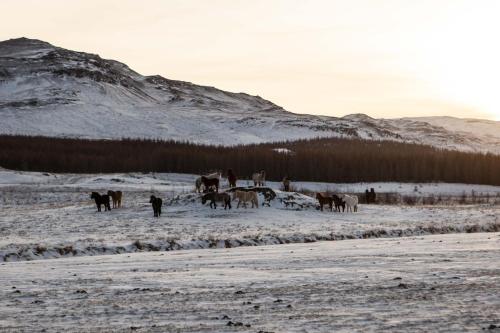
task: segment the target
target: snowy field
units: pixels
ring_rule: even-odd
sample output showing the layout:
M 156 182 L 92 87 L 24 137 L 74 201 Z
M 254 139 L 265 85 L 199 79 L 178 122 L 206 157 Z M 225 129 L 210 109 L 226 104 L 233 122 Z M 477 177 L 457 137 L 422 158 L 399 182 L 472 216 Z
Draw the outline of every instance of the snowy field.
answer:
M 49 332 L 334 332 L 498 332 L 500 325 L 500 233 L 473 233 L 359 240 L 220 249 L 155 252 L 0 263 L 0 327 L 2 331 Z
M 316 210 L 316 200 L 304 194 L 280 192 L 280 183 L 267 182 L 278 193 L 270 208 L 247 209 L 215 210 L 201 204 L 200 195 L 194 192 L 194 174 L 96 174 L 88 175 L 17 172 L 0 168 L 0 331 L 13 332 L 351 332 L 418 332 L 499 331 L 500 321 L 500 207 L 497 203 L 468 205 L 360 205 L 358 213 L 336 213 Z M 465 193 L 482 193 L 497 198 L 500 187 L 458 184 L 400 184 L 396 183 L 336 184 L 302 182 L 292 184 L 297 188 L 313 191 L 358 192 L 373 186 L 379 194 L 384 191 L 423 196 L 430 194 L 456 196 Z M 109 189 L 124 191 L 123 207 L 99 214 L 89 196 L 91 191 L 105 192 Z M 148 200 L 152 193 L 164 199 L 163 216 L 155 219 Z M 281 200 L 296 202 L 301 206 L 286 207 Z
M 500 231 L 500 205 L 484 205 L 409 206 L 401 205 L 361 205 L 357 213 L 337 213 L 316 211 L 316 200 L 303 194 L 278 192 L 278 198 L 268 207 L 249 209 L 214 210 L 202 205 L 198 194 L 193 193 L 195 175 L 177 174 L 122 174 L 88 175 L 35 173 L 16 172 L 3 169 L 0 173 L 0 261 L 15 261 L 91 255 L 206 248 L 215 248 L 309 242 L 321 240 L 336 240 L 356 238 L 389 237 L 459 232 Z M 500 194 L 500 187 L 477 185 L 451 184 L 400 184 L 394 183 L 346 184 L 306 183 L 293 183 L 298 188 L 322 191 L 329 189 L 338 192 L 359 192 L 374 186 L 378 192 L 391 191 L 410 193 L 417 187 L 421 196 L 427 193 L 455 195 L 465 192 L 488 193 L 493 196 Z M 89 198 L 90 191 L 97 190 L 102 193 L 110 189 L 124 191 L 123 208 L 97 214 L 95 205 Z M 148 200 L 151 193 L 162 197 L 165 204 L 162 217 L 155 220 Z M 285 206 L 278 200 L 293 195 L 292 201 L 302 204 L 303 208 Z M 269 182 L 269 186 L 278 189 L 280 184 Z M 247 181 L 240 181 L 239 185 L 246 185 Z

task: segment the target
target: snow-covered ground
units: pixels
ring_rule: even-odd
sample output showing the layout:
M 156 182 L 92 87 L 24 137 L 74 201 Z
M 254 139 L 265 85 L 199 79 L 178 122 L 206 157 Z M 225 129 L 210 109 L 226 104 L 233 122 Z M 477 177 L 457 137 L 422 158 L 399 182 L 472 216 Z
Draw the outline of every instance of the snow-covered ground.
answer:
M 11 261 L 133 252 L 262 245 L 356 238 L 387 237 L 457 232 L 500 231 L 500 206 L 492 204 L 484 205 L 411 206 L 399 205 L 361 205 L 357 213 L 341 213 L 323 212 L 316 210 L 316 199 L 302 194 L 277 191 L 278 196 L 269 207 L 250 209 L 212 210 L 207 205 L 203 206 L 198 194 L 193 192 L 195 175 L 179 174 L 122 174 L 90 175 L 31 173 L 0 170 L 0 206 L 2 213 L 0 217 L 0 261 Z M 500 191 L 500 187 L 458 184 L 357 184 L 295 183 L 294 186 L 317 190 L 333 189 L 339 192 L 351 192 L 371 187 L 393 191 L 412 191 L 416 185 L 423 193 L 448 194 L 468 192 L 489 193 L 495 197 Z M 96 190 L 102 193 L 110 189 L 124 191 L 123 208 L 97 214 L 95 205 L 89 198 L 90 192 Z M 151 193 L 162 197 L 165 203 L 162 218 L 155 219 L 148 201 Z M 286 207 L 279 199 L 295 202 L 303 206 Z M 269 187 L 280 188 L 278 183 L 268 182 Z M 239 185 L 245 185 L 247 181 L 240 181 Z
M 386 238 L 272 246 L 166 252 L 154 252 L 91 257 L 81 257 L 25 262 L 0 263 L 0 330 L 17 332 L 252 332 L 496 332 L 500 326 L 500 233 L 476 233 L 422 236 L 392 239 Z

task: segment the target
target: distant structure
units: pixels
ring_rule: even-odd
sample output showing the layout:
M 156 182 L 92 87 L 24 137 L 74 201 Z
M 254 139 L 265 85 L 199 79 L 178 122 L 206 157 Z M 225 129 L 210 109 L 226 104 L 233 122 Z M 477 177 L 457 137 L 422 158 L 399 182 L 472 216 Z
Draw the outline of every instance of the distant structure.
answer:
M 367 188 L 365 191 L 365 196 L 366 202 L 367 204 L 374 203 L 375 203 L 376 199 L 376 194 L 374 188 L 371 188 L 370 191 Z

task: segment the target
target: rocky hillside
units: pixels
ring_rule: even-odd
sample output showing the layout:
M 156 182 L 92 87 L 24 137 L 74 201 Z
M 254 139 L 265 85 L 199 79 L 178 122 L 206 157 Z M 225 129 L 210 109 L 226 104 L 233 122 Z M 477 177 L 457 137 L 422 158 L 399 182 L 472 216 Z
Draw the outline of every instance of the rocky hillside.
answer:
M 435 146 L 460 150 L 500 152 L 500 122 L 440 117 L 435 118 L 374 119 L 362 114 L 349 115 L 342 118 L 294 114 L 258 96 L 223 91 L 212 87 L 196 85 L 188 82 L 172 80 L 159 76 L 143 76 L 118 61 L 102 59 L 97 55 L 67 50 L 39 40 L 20 38 L 0 42 L 0 133 L 87 138 L 121 138 L 126 137 L 186 140 L 195 142 L 228 145 L 331 136 L 345 136 L 378 140 L 385 139 L 426 143 Z

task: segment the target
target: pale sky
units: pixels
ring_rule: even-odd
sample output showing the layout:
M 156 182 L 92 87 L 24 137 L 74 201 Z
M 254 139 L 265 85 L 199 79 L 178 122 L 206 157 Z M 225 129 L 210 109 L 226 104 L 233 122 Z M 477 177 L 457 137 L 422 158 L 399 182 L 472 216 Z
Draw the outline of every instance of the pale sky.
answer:
M 103 58 L 114 59 L 125 63 L 143 75 L 159 74 L 168 78 L 188 81 L 236 92 L 245 92 L 268 99 L 292 112 L 341 116 L 352 113 L 365 113 L 374 117 L 428 116 L 441 115 L 495 119 L 500 120 L 500 1 L 492 0 L 273 0 L 115 0 L 0 0 L 0 40 L 21 37 L 37 38 L 65 48 L 99 54 Z

